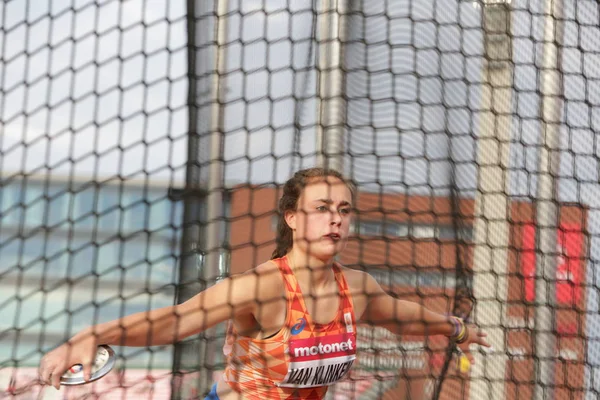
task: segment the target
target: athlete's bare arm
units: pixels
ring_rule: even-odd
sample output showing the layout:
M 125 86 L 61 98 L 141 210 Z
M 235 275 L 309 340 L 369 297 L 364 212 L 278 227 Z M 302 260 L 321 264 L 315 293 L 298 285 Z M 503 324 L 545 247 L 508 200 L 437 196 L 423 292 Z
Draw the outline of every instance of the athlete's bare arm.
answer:
M 181 304 L 135 314 L 113 321 L 90 328 L 97 336 L 97 343 L 132 346 L 145 346 L 171 344 L 203 331 L 229 319 L 249 317 L 255 314 L 260 303 L 259 299 L 264 298 L 267 286 L 264 281 L 268 279 L 262 272 L 265 268 L 260 266 L 245 273 L 227 278 L 198 294 L 189 300 Z
M 269 292 L 266 288 L 265 276 L 259 272 L 263 269 L 260 266 L 243 274 L 226 279 L 209 288 L 182 304 L 134 314 L 112 321 L 92 326 L 78 333 L 66 343 L 46 354 L 40 364 L 40 379 L 58 388 L 60 376 L 72 365 L 82 364 L 85 376 L 89 378 L 93 358 L 98 344 L 137 346 L 146 346 L 170 344 L 207 329 L 227 320 L 253 315 L 259 306 L 256 295 L 262 291 L 263 296 Z
M 417 303 L 394 298 L 386 293 L 371 275 L 360 271 L 354 271 L 358 274 L 362 274 L 363 288 L 365 295 L 364 311 L 360 320 L 368 324 L 382 327 L 394 333 L 399 334 L 420 336 L 431 335 L 441 335 L 450 336 L 454 334 L 454 326 L 449 317 L 436 313 Z M 479 330 L 473 325 L 466 325 L 467 333 L 467 339 L 459 346 L 473 364 L 475 360 L 469 350 L 470 343 L 490 347 L 485 339 L 487 335 Z
M 365 278 L 366 282 L 365 287 L 368 298 L 364 314 L 362 319 L 371 324 L 383 327 L 394 333 L 399 334 L 416 335 L 420 336 L 429 335 L 444 335 L 448 336 L 452 334 L 454 328 L 452 324 L 446 316 L 431 311 L 418 303 L 397 299 L 391 296 L 385 292 L 373 277 L 365 273 Z

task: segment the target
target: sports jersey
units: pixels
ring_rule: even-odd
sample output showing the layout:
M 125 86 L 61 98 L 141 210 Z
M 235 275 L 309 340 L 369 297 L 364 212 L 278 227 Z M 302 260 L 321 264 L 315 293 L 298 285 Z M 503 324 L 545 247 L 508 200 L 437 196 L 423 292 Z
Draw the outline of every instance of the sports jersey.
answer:
M 254 339 L 238 335 L 234 330 L 230 339 L 231 346 L 224 378 L 231 388 L 251 400 L 273 400 L 294 399 L 319 400 L 324 398 L 328 387 L 344 378 L 349 371 L 356 357 L 356 322 L 351 297 L 347 283 L 339 266 L 334 263 L 333 268 L 339 295 L 339 309 L 334 319 L 329 324 L 320 324 L 313 321 L 306 307 L 299 284 L 288 263 L 287 257 L 271 260 L 276 263 L 283 278 L 287 302 L 286 320 L 281 330 L 273 336 L 265 339 Z

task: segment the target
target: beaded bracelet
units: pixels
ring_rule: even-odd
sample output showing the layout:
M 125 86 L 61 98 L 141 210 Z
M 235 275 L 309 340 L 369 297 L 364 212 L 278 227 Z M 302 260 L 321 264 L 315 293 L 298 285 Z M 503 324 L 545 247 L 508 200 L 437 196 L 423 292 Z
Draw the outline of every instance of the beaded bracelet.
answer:
M 449 337 L 453 340 L 454 340 L 458 337 L 462 330 L 462 326 L 461 321 L 456 317 L 452 316 L 451 315 L 450 320 L 454 326 L 454 329 L 452 333 Z
M 461 344 L 467 341 L 468 337 L 468 330 L 462 319 L 452 316 L 450 319 L 454 325 L 454 331 L 450 337 L 456 344 Z

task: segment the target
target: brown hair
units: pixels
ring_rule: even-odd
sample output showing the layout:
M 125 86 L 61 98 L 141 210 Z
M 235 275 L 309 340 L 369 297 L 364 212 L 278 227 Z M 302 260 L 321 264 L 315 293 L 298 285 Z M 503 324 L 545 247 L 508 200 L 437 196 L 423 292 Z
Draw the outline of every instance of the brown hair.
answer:
M 354 185 L 349 181 L 345 179 L 341 173 L 333 169 L 317 168 L 311 168 L 298 171 L 287 181 L 283 187 L 283 193 L 279 201 L 278 206 L 279 217 L 278 221 L 276 239 L 276 248 L 272 254 L 271 260 L 285 256 L 291 249 L 293 245 L 293 234 L 285 219 L 286 212 L 296 210 L 298 205 L 298 200 L 307 184 L 316 179 L 324 179 L 328 177 L 335 177 L 346 184 L 354 197 L 356 191 Z

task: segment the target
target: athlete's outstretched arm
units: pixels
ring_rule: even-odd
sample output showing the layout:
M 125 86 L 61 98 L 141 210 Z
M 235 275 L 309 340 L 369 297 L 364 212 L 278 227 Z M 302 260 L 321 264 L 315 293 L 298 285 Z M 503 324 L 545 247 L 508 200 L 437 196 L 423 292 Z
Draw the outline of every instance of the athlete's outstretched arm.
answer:
M 373 277 L 366 273 L 367 281 L 366 287 L 368 298 L 367 306 L 361 320 L 366 323 L 383 327 L 396 334 L 423 336 L 430 335 L 442 335 L 450 337 L 456 334 L 457 322 L 450 317 L 436 313 L 417 303 L 398 299 L 386 294 Z M 459 347 L 466 353 L 471 362 L 475 362 L 472 356 L 468 351 L 469 345 L 473 343 L 488 347 L 490 346 L 485 339 L 486 334 L 481 332 L 473 325 L 464 325 L 465 332 L 461 339 L 465 340 Z
M 161 345 L 174 343 L 212 327 L 231 318 L 235 315 L 252 312 L 256 304 L 255 295 L 256 275 L 250 273 L 226 279 L 205 290 L 182 304 L 162 308 L 134 314 L 112 321 L 90 327 L 76 336 L 89 335 L 96 335 L 97 341 L 101 344 L 133 346 L 144 346 Z
M 133 346 L 146 346 L 171 344 L 198 333 L 236 316 L 255 312 L 257 288 L 259 276 L 251 271 L 249 273 L 226 279 L 209 288 L 182 304 L 134 314 L 115 320 L 90 327 L 81 331 L 64 344 L 45 355 L 40 364 L 39 374 L 41 380 L 58 388 L 60 377 L 67 369 L 76 364 L 82 364 L 85 378 L 89 379 L 92 364 L 97 346 L 103 344 Z

